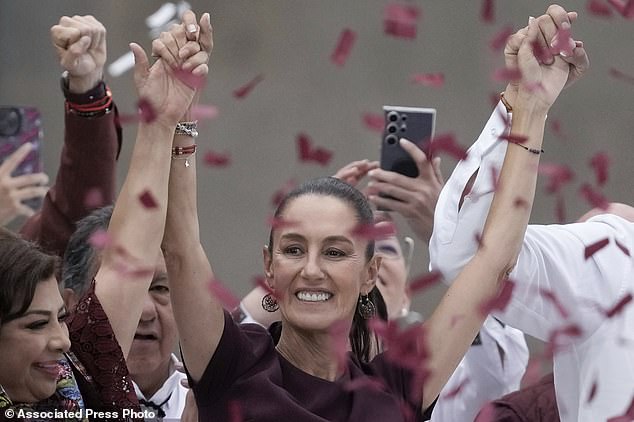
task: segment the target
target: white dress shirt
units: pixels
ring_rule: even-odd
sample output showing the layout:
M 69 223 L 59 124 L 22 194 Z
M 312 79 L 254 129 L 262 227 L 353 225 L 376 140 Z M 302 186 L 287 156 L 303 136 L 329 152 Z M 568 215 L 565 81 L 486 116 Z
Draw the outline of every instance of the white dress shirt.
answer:
M 628 409 L 634 394 L 634 305 L 624 307 L 622 312 L 611 318 L 605 318 L 604 310 L 609 309 L 634 290 L 634 224 L 614 215 L 600 215 L 584 223 L 561 225 L 529 225 L 516 266 L 510 276 L 516 284 L 512 299 L 505 311 L 495 314 L 500 320 L 546 342 L 556 330 L 574 324 L 581 329 L 580 335 L 562 340 L 568 345 L 554 356 L 554 374 L 557 402 L 561 420 L 565 422 L 597 422 L 621 415 Z M 507 144 L 497 138 L 506 129 L 501 113 L 507 114 L 502 104 L 498 105 L 480 136 L 469 150 L 467 159 L 459 162 L 442 191 L 435 210 L 434 229 L 430 244 L 430 268 L 441 271 L 446 281 L 451 282 L 473 255 L 478 247 L 476 236 L 481 233 L 493 195 L 493 176 L 502 165 Z M 587 259 L 584 255 L 586 246 L 607 238 L 610 243 Z M 474 185 L 459 210 L 460 197 L 469 179 L 479 169 Z M 550 297 L 552 292 L 562 306 L 557 306 Z
M 181 385 L 181 380 L 186 379 L 186 374 L 173 369 L 172 373 L 157 392 L 150 398 L 146 398 L 135 383 L 133 383 L 137 397 L 140 399 L 152 401 L 157 404 L 161 404 L 168 399 L 161 408 L 165 413 L 164 419 L 148 419 L 151 420 L 162 420 L 163 422 L 180 421 L 182 413 L 184 409 L 186 400 L 187 388 Z M 172 368 L 180 361 L 173 353 L 171 357 L 172 363 Z M 149 411 L 156 412 L 153 408 L 148 408 Z

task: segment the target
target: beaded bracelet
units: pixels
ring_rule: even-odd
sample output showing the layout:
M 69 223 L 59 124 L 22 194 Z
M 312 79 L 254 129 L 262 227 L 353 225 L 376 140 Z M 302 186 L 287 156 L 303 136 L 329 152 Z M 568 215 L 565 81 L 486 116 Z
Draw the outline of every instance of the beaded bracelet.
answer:
M 193 143 L 192 145 L 183 147 L 178 146 L 172 147 L 172 159 L 185 159 L 185 167 L 189 167 L 190 165 L 189 159 L 196 153 L 197 145 Z

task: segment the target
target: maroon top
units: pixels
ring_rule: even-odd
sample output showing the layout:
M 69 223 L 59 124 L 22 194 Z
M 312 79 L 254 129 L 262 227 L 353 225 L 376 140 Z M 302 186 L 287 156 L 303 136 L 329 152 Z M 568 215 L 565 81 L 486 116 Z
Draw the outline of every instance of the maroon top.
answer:
M 483 411 L 479 414 L 475 421 L 476 422 L 559 422 L 560 420 L 556 400 L 553 375 L 551 372 L 536 383 L 509 394 L 488 404 L 492 407 L 494 417 L 490 418 L 483 413 L 490 413 Z
M 383 355 L 378 355 L 370 364 L 362 364 L 349 353 L 347 370 L 341 378 L 333 382 L 309 375 L 294 366 L 278 353 L 271 337 L 265 329 L 254 324 L 237 325 L 226 311 L 224 331 L 215 352 L 199 382 L 192 383 L 201 421 L 255 421 L 259 422 L 300 421 L 304 422 L 343 421 L 389 421 L 393 422 L 410 421 L 424 421 L 427 417 L 421 414 L 420 394 L 411 394 L 412 377 L 411 373 L 386 361 Z M 383 384 L 382 388 L 374 387 L 379 383 Z

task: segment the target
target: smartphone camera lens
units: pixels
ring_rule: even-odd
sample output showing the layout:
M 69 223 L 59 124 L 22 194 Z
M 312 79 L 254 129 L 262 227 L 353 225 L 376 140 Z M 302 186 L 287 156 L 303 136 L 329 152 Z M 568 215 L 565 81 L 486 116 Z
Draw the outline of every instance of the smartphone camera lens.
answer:
M 395 111 L 390 111 L 387 116 L 388 121 L 392 122 L 396 122 L 399 118 L 399 114 Z
M 398 126 L 394 123 L 389 123 L 387 127 L 387 132 L 391 134 L 397 132 Z
M 402 132 L 406 132 L 407 128 L 407 125 L 406 124 L 402 124 L 400 128 L 401 133 Z
M 388 135 L 386 138 L 386 143 L 389 145 L 394 145 L 396 144 L 398 139 L 397 138 L 395 135 Z
M 21 125 L 21 118 L 19 110 L 15 108 L 0 108 L 0 136 L 7 137 L 14 136 L 19 133 Z

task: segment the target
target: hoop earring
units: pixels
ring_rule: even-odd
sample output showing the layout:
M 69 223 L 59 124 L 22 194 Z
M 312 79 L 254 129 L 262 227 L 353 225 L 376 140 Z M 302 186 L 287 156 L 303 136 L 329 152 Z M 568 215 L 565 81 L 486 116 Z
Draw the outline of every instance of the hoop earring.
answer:
M 278 310 L 279 309 L 279 305 L 276 299 L 275 299 L 270 293 L 265 295 L 262 299 L 261 305 L 264 310 L 270 313 L 272 313 Z
M 360 295 L 359 300 L 357 307 L 357 312 L 363 319 L 368 320 L 372 318 L 376 315 L 376 307 L 374 303 L 370 299 L 368 295 Z

